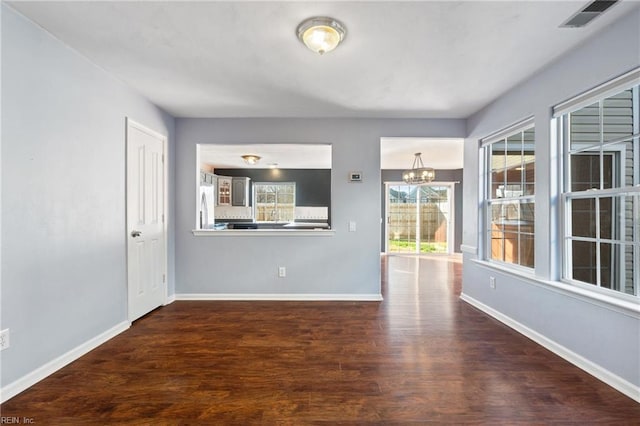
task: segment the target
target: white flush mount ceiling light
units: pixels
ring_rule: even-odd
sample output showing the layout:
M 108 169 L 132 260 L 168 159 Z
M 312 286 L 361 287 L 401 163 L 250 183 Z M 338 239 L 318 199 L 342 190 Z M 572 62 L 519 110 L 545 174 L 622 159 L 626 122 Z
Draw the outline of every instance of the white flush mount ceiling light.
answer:
M 247 165 L 254 165 L 258 163 L 258 162 L 261 158 L 260 156 L 251 154 L 246 154 L 248 155 L 242 155 L 241 157 Z
M 335 49 L 344 39 L 346 35 L 346 28 L 342 23 L 333 18 L 327 17 L 311 17 L 300 23 L 297 29 L 297 36 L 309 49 L 321 55 Z
M 424 167 L 421 157 L 421 153 L 415 153 L 413 164 L 411 169 L 403 171 L 403 181 L 407 183 L 416 184 L 427 183 L 432 181 L 435 177 L 435 169 L 428 167 Z

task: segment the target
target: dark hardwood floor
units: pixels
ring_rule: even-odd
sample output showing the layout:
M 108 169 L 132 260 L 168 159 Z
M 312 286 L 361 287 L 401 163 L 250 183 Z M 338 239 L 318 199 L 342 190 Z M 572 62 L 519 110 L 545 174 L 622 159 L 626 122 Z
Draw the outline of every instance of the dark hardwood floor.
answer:
M 259 424 L 290 425 L 313 424 L 588 424 L 625 425 L 640 424 L 639 404 L 460 300 L 461 266 L 458 260 L 445 257 L 383 257 L 383 302 L 177 302 L 157 310 L 136 322 L 130 329 L 2 405 L 2 416 L 30 417 L 36 425 L 179 424 L 192 425 Z

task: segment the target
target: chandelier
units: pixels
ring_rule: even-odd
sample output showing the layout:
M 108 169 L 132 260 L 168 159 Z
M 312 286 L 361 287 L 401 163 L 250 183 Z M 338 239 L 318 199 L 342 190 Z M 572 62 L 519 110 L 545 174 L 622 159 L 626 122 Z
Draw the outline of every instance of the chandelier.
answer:
M 433 181 L 435 177 L 435 169 L 428 167 L 424 167 L 421 157 L 421 153 L 415 153 L 415 155 L 412 167 L 410 170 L 405 170 L 402 175 L 403 181 L 407 183 L 414 184 L 427 183 Z

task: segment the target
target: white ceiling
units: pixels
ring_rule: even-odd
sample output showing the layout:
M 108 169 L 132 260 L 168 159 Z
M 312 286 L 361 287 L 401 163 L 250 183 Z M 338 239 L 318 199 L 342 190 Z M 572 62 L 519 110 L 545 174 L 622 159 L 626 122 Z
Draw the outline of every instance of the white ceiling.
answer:
M 217 168 L 268 168 L 273 165 L 281 169 L 331 169 L 331 144 L 199 144 L 200 163 Z M 381 155 L 381 169 L 406 169 L 411 167 L 414 159 L 414 153 L 421 152 L 424 165 L 438 169 L 458 169 L 463 167 L 463 139 L 445 138 L 428 138 L 406 137 L 395 138 L 385 137 L 380 141 Z M 253 154 L 261 157 L 257 165 L 249 166 L 240 157 L 245 154 Z
M 463 139 L 443 138 L 419 138 L 413 137 L 395 138 L 383 137 L 381 140 L 381 169 L 385 170 L 402 169 L 406 169 L 411 168 L 414 158 L 415 153 L 422 153 L 421 158 L 425 167 L 431 167 L 438 170 L 447 169 L 459 169 L 463 167 Z
M 466 118 L 564 53 L 640 4 L 638 0 L 623 0 L 583 29 L 563 29 L 558 26 L 586 4 L 588 0 L 514 1 L 313 1 L 232 1 L 171 1 L 105 2 L 84 1 L 8 2 L 11 6 L 100 67 L 176 117 L 319 117 Z M 316 15 L 329 15 L 342 21 L 347 28 L 346 41 L 333 52 L 320 56 L 306 49 L 296 38 L 295 29 L 303 19 Z M 422 152 L 426 164 L 436 168 L 459 168 L 437 166 L 452 156 L 452 151 L 444 148 L 440 139 L 416 148 L 416 140 L 402 138 L 389 145 L 395 152 L 382 152 L 383 168 L 407 168 L 414 152 Z M 401 159 L 391 164 L 387 154 Z M 456 160 L 462 164 L 462 153 Z
M 209 144 L 201 144 L 199 147 L 200 163 L 212 166 L 216 168 L 268 168 L 274 163 L 279 169 L 330 169 L 332 152 L 330 144 L 245 144 L 241 145 Z M 257 155 L 261 157 L 258 163 L 253 166 L 248 166 L 240 156 L 246 154 L 251 155 Z
M 176 117 L 429 117 L 466 118 L 592 34 L 638 5 L 634 0 L 623 1 L 582 29 L 562 29 L 557 27 L 588 1 L 514 1 L 348 1 L 326 2 L 287 1 L 232 2 L 174 1 L 103 2 L 87 1 L 8 2 L 11 6 Z M 321 57 L 306 49 L 296 38 L 295 29 L 302 20 L 315 15 L 328 15 L 343 21 L 348 31 L 344 45 Z

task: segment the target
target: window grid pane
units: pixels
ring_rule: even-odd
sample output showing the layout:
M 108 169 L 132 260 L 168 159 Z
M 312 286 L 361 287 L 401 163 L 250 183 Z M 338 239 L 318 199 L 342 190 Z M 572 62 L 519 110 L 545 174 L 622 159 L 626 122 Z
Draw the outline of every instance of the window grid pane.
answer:
M 522 130 L 518 130 L 484 147 L 487 164 L 486 216 L 487 220 L 486 259 L 534 268 L 534 229 L 535 159 L 535 134 L 533 125 Z
M 255 216 L 257 222 L 290 222 L 295 220 L 295 183 L 256 183 L 253 185 L 255 193 Z
M 564 159 L 569 171 L 565 176 L 565 228 L 564 274 L 565 278 L 632 295 L 638 295 L 640 258 L 640 205 L 640 188 L 636 187 L 639 181 L 639 123 L 638 98 L 639 88 L 636 86 L 563 116 L 561 134 L 564 138 Z
M 489 242 L 488 259 L 529 267 L 534 267 L 534 208 L 535 204 L 532 198 L 525 198 L 521 200 L 497 200 L 489 203 L 490 219 L 487 238 Z

